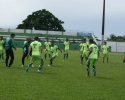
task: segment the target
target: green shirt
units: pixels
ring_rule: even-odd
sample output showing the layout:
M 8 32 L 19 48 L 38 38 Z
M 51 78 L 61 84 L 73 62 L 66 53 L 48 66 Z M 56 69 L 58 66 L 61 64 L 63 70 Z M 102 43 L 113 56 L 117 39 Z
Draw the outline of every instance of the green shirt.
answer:
M 30 45 L 30 44 L 31 43 L 27 42 L 23 45 L 22 50 L 22 51 L 28 53 L 28 49 Z
M 80 43 L 79 47 L 80 45 L 80 51 L 84 50 L 83 49 L 83 43 Z
M 88 47 L 87 43 L 83 43 L 83 50 L 84 54 L 86 51 L 87 53 Z
M 89 56 L 90 59 L 98 59 L 98 50 L 99 50 L 97 46 L 98 45 L 92 44 L 89 46 L 89 50 L 91 47 L 92 51 L 91 54 Z
M 48 51 L 49 50 L 50 50 L 51 43 L 49 42 L 45 42 L 44 45 Z
M 3 45 L 4 41 L 2 40 L 0 40 L 0 50 L 3 50 Z
M 104 44 L 102 48 L 103 50 L 103 54 L 107 54 L 108 52 L 109 46 L 105 45 Z
M 52 47 L 51 48 L 52 55 L 58 55 L 58 47 L 59 46 L 55 45 Z
M 31 43 L 30 46 L 32 49 L 32 55 L 36 55 L 39 56 L 40 54 L 40 49 L 42 45 L 40 42 L 36 41 L 35 41 Z
M 24 41 L 24 44 L 28 42 L 26 41 Z
M 67 41 L 64 42 L 65 50 L 69 49 L 69 42 Z
M 4 45 L 5 50 L 12 50 L 13 47 L 15 50 L 14 41 L 11 37 L 9 37 L 5 40 Z

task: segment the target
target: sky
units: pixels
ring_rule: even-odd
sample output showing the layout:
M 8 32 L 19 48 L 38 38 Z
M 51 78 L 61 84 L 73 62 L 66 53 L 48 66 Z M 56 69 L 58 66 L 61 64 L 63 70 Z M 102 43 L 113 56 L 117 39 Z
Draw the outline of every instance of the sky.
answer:
M 79 32 L 93 32 L 100 40 L 101 38 L 102 28 L 102 24 L 103 4 L 103 0 L 0 0 L 0 28 L 15 28 L 19 25 L 17 24 L 21 24 L 24 19 L 26 19 L 27 16 L 38 10 L 46 9 L 48 11 L 55 15 L 56 17 L 64 22 L 63 26 L 66 31 L 74 32 L 78 31 Z M 105 33 L 104 37 L 106 38 L 110 36 L 110 34 L 114 34 L 117 36 L 121 36 L 125 35 L 125 0 L 105 0 Z

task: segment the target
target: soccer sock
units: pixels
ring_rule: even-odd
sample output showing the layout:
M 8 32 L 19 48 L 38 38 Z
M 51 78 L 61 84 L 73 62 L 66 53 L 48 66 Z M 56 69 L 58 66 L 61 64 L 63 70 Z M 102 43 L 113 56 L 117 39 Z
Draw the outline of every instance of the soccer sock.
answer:
M 94 76 L 96 76 L 96 69 L 94 65 L 93 64 L 93 68 Z
M 89 76 L 90 72 L 89 66 L 85 67 L 87 68 L 87 76 Z
M 68 53 L 67 55 L 67 60 L 68 58 Z
M 45 55 L 45 60 L 46 58 L 46 53 Z
M 83 65 L 83 61 L 81 61 L 82 66 Z
M 38 69 L 41 70 L 43 65 L 43 61 L 42 63 L 41 61 L 40 66 Z
M 65 59 L 65 53 L 64 55 L 64 61 Z
M 50 55 L 49 53 L 49 57 L 50 59 Z
M 2 59 L 4 59 L 4 53 L 2 53 Z
M 50 65 L 52 65 L 52 61 L 54 60 L 50 59 Z
M 26 71 L 27 73 L 29 69 L 32 65 L 32 63 L 28 65 L 26 69 Z
M 108 59 L 107 57 L 107 61 L 108 63 Z

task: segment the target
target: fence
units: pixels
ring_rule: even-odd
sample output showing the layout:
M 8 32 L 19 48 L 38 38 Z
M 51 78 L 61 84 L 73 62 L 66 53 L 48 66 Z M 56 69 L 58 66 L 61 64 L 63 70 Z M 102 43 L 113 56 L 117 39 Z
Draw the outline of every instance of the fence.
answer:
M 117 42 L 107 41 L 107 45 L 110 46 L 111 46 L 111 52 L 125 52 L 125 42 Z M 98 42 L 101 46 L 101 41 L 99 41 Z

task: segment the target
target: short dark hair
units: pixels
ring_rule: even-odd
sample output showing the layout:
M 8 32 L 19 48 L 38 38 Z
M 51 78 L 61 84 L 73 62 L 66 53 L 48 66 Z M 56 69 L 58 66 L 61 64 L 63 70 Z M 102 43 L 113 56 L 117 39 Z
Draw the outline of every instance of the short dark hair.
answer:
M 91 39 L 90 38 L 89 42 L 93 43 L 93 40 Z
M 11 36 L 15 36 L 15 34 L 13 33 L 11 33 Z
M 103 43 L 108 43 L 106 41 Z
M 37 36 L 33 39 L 38 40 L 39 40 L 39 38 Z
M 86 41 L 86 38 L 82 39 Z

